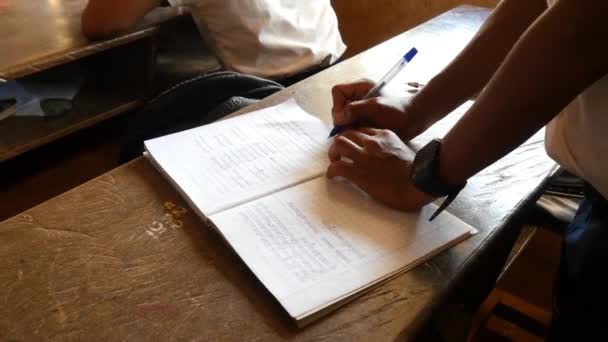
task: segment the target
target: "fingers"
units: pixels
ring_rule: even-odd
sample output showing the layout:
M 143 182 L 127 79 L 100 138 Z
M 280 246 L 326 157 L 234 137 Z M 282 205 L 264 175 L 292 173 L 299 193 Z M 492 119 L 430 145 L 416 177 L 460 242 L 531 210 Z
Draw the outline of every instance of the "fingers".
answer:
M 357 129 L 360 132 L 365 134 L 369 136 L 374 136 L 385 130 L 375 128 L 367 127 L 361 127 Z
M 352 129 L 348 130 L 337 137 L 329 150 L 329 157 L 331 161 L 336 161 L 345 157 L 357 164 L 365 164 L 368 160 L 369 153 L 375 154 L 379 149 L 380 142 L 376 139 L 387 131 L 373 128 L 361 128 L 356 130 Z
M 391 155 L 397 151 L 411 152 L 410 148 L 401 141 L 399 137 L 392 131 L 384 129 L 379 129 L 368 127 L 363 127 L 355 130 L 349 130 L 342 134 L 341 137 L 346 138 L 358 145 L 361 151 L 361 156 L 359 160 L 354 161 L 364 167 L 369 163 L 371 159 L 378 158 L 383 158 Z
M 337 177 L 342 177 L 346 179 L 354 184 L 358 186 L 365 191 L 367 187 L 367 181 L 364 175 L 362 170 L 354 166 L 350 163 L 341 160 L 331 163 L 327 170 L 326 177 L 330 179 Z
M 365 152 L 364 152 L 363 148 L 352 140 L 342 135 L 336 138 L 334 142 L 330 148 L 328 153 L 330 161 L 334 162 L 342 159 L 343 157 L 351 160 L 355 163 L 359 163 L 363 161 Z
M 349 122 L 374 123 L 376 118 L 380 116 L 381 112 L 385 109 L 382 102 L 383 101 L 380 97 L 377 97 L 366 100 L 355 101 L 350 103 L 344 107 L 344 115 L 345 119 Z
M 345 138 L 351 141 L 360 146 L 364 146 L 366 141 L 370 138 L 368 134 L 363 132 L 363 129 L 351 129 L 346 131 L 340 135 L 341 138 Z
M 333 104 L 332 113 L 335 124 L 346 124 L 350 122 L 343 116 L 344 107 L 350 102 L 362 99 L 374 85 L 374 82 L 369 80 L 361 80 L 356 82 L 337 85 L 332 88 L 332 96 Z

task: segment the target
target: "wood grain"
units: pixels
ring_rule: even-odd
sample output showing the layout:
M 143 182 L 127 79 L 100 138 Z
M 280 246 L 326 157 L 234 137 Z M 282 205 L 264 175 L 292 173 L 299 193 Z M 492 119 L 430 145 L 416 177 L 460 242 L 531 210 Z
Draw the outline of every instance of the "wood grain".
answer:
M 134 98 L 125 98 L 121 103 L 114 97 L 108 101 L 106 96 L 98 96 L 97 98 L 87 98 L 91 101 L 86 104 L 94 104 L 98 106 L 96 109 L 102 108 L 100 112 L 83 110 L 84 108 L 78 107 L 70 113 L 57 118 L 33 117 L 12 117 L 0 122 L 0 162 L 4 161 L 43 145 L 74 132 L 134 109 L 140 107 L 142 102 Z
M 12 1 L 5 1 L 4 6 L 0 6 L 0 52 L 0 79 L 9 80 L 14 79 L 63 64 L 153 35 L 158 31 L 158 27 L 149 27 L 136 30 L 109 40 L 97 41 L 88 41 L 81 32 L 81 14 L 86 4 L 87 0 Z
M 479 230 L 478 234 L 407 273 L 375 289 L 307 328 L 297 329 L 287 315 L 215 231 L 189 210 L 179 196 L 145 159 L 140 158 L 0 224 L 0 281 L 5 287 L 0 298 L 0 337 L 11 340 L 223 340 L 231 341 L 320 340 L 387 340 L 412 338 L 440 303 L 462 285 L 470 285 L 468 274 L 478 274 L 495 242 L 503 238 L 511 219 L 534 193 L 555 164 L 544 153 L 542 137 L 540 133 L 517 150 L 471 179 L 469 185 L 450 208 L 451 212 Z M 364 77 L 379 78 L 390 63 L 412 43 L 421 50 L 415 80 L 425 81 L 442 68 L 474 33 L 488 14 L 488 10 L 474 7 L 460 7 L 268 98 L 244 111 L 274 105 L 292 96 L 306 110 L 328 121 L 331 104 L 329 89 L 334 84 Z M 462 108 L 415 140 L 418 145 L 444 133 L 466 108 Z
M 52 71 L 53 77 L 60 75 L 64 72 L 83 73 L 84 82 L 74 97 L 72 103 L 72 108 L 66 113 L 56 117 L 14 116 L 0 121 L 0 163 L 9 159 L 75 132 L 137 108 L 141 105 L 153 78 L 155 42 L 152 38 L 147 38 L 97 54 L 72 63 L 67 69 L 62 66 L 54 67 Z
M 0 31 L 4 37 L 0 41 L 0 79 L 10 80 L 46 70 L 63 64 L 74 63 L 82 64 L 84 70 L 89 64 L 101 70 L 102 77 L 91 77 L 94 72 L 89 72 L 85 85 L 75 97 L 72 110 L 59 117 L 13 117 L 0 121 L 0 163 L 28 151 L 72 133 L 141 106 L 142 90 L 145 84 L 151 80 L 154 53 L 152 38 L 146 39 L 159 30 L 155 27 L 142 29 L 105 41 L 89 41 L 81 34 L 80 16 L 87 0 L 59 0 L 57 1 L 10 1 L 0 8 Z M 108 77 L 114 81 L 109 86 L 99 87 L 95 83 L 107 83 Z M 98 56 L 102 56 L 109 60 L 102 64 Z
M 430 1 L 408 0 L 331 0 L 332 5 L 337 15 L 341 35 L 347 47 L 346 56 L 349 57 L 366 50 L 444 12 L 459 5 L 466 4 L 487 7 L 497 6 L 498 0 L 436 0 Z M 361 23 L 365 23 L 364 28 Z

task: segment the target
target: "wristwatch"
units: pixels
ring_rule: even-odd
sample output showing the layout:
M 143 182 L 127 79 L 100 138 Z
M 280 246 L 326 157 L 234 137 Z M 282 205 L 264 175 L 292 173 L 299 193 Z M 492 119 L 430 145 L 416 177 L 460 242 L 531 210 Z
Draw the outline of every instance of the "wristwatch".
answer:
M 447 197 L 439 207 L 428 220 L 432 220 L 450 204 L 467 183 L 460 184 L 449 184 L 442 182 L 439 176 L 439 159 L 442 139 L 434 139 L 416 153 L 412 167 L 411 180 L 413 184 L 417 189 L 434 197 Z

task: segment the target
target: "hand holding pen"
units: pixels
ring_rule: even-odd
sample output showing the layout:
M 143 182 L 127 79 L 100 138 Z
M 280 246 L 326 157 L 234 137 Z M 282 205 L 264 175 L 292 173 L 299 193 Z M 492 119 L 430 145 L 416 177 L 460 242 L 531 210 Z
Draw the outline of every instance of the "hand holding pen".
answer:
M 385 76 L 380 79 L 376 85 L 369 90 L 362 100 L 365 100 L 376 97 L 380 94 L 381 90 L 411 61 L 418 51 L 414 48 L 413 48 L 401 58 L 399 60 L 385 75 Z M 334 136 L 339 133 L 343 131 L 346 127 L 342 125 L 336 125 L 330 133 L 330 137 Z M 351 123 L 356 125 L 356 122 Z

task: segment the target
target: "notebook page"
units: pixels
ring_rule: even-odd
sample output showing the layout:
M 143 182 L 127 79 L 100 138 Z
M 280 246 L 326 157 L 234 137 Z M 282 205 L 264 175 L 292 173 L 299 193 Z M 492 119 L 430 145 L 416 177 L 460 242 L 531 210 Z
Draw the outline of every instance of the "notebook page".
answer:
M 420 262 L 433 255 L 443 247 L 450 246 L 471 235 L 474 229 L 446 211 L 431 222 L 427 221 L 436 205 L 429 205 L 417 213 L 406 213 L 388 208 L 368 198 L 347 184 L 330 181 L 324 176 L 209 217 L 238 254 L 293 318 L 300 319 L 319 311 Z
M 145 145 L 149 158 L 153 159 L 154 165 L 170 178 L 184 196 L 204 214 L 209 215 L 298 183 L 317 177 L 323 174 L 328 164 L 326 153 L 329 146 L 328 134 L 329 130 L 322 121 L 302 110 L 293 99 L 276 106 L 182 132 L 146 141 Z

